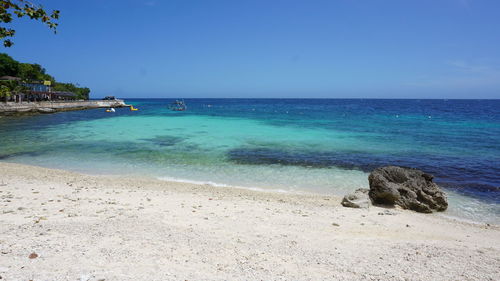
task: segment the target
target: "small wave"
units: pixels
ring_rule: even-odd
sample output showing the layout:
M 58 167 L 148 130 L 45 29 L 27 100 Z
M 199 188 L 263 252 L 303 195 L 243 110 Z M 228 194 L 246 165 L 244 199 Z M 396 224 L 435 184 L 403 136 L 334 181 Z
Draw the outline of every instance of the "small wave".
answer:
M 262 192 L 279 193 L 280 193 L 306 194 L 303 192 L 292 190 L 277 189 L 267 188 L 255 187 L 241 186 L 218 183 L 210 181 L 200 181 L 185 179 L 171 177 L 167 177 L 163 176 L 164 177 L 158 177 L 157 179 L 164 181 L 183 183 L 193 184 L 198 185 L 207 185 L 216 187 L 231 188 L 243 189 Z

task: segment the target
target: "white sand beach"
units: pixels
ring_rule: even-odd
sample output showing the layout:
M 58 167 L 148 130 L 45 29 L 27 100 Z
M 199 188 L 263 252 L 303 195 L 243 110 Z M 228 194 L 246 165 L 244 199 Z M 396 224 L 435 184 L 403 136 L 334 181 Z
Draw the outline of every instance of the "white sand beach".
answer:
M 405 210 L 371 207 L 367 210 L 341 207 L 338 197 L 263 192 L 170 182 L 143 178 L 126 178 L 115 176 L 93 176 L 17 164 L 0 163 L 0 275 L 2 280 L 462 280 L 500 280 L 500 227 L 496 225 L 474 224 L 455 220 L 432 214 L 421 214 Z

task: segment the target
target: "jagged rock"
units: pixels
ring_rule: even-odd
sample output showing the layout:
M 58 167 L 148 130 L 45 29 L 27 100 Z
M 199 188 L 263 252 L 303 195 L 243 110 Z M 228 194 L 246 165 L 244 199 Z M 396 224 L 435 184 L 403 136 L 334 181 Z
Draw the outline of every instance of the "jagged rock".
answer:
M 425 213 L 430 213 L 434 211 L 445 211 L 448 205 L 446 196 L 439 186 L 432 181 L 433 176 L 416 169 L 393 166 L 388 166 L 375 169 L 369 176 L 369 186 L 370 184 L 369 196 L 374 204 L 378 204 L 393 205 L 397 205 L 403 208 Z
M 352 193 L 345 196 L 344 197 L 341 203 L 344 207 L 359 208 L 367 208 L 370 206 L 371 202 L 368 194 L 370 190 L 365 188 L 361 188 L 356 190 Z

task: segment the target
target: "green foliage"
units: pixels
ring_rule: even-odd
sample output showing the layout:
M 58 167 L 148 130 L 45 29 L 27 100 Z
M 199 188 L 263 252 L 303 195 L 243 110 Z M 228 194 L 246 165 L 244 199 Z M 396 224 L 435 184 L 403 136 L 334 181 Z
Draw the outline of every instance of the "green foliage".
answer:
M 0 53 L 0 76 L 13 76 L 21 78 L 24 81 L 33 81 L 31 80 L 40 81 L 50 81 L 54 83 L 55 79 L 51 76 L 47 74 L 45 69 L 41 65 L 37 64 L 21 63 L 15 60 L 8 55 L 4 53 Z
M 0 0 L 0 23 L 11 23 L 15 15 L 17 18 L 28 17 L 33 20 L 38 20 L 45 24 L 56 33 L 57 23 L 55 22 L 59 17 L 59 10 L 54 10 L 49 13 L 43 9 L 43 7 L 26 0 Z M 6 38 L 14 36 L 16 31 L 10 28 L 0 26 L 0 40 L 3 40 L 4 47 L 9 47 L 13 45 L 12 41 Z
M 0 98 L 4 99 L 5 100 L 9 97 L 11 96 L 11 90 L 8 86 L 0 84 Z
M 46 71 L 42 66 L 38 64 L 21 63 L 20 62 L 19 67 L 18 77 L 24 80 L 31 80 L 46 81 L 50 81 L 55 82 L 54 78 L 46 73 Z
M 15 89 L 15 87 L 19 85 L 20 84 L 16 81 L 0 81 L 0 85 L 1 87 L 5 87 L 11 91 Z
M 80 87 L 71 83 L 64 83 L 56 82 L 53 76 L 47 74 L 45 69 L 39 64 L 20 63 L 8 55 L 0 52 L 0 76 L 12 76 L 21 78 L 22 82 L 39 81 L 51 81 L 53 91 L 74 92 L 79 99 L 88 99 L 89 97 L 90 89 L 85 87 Z M 12 92 L 19 92 L 27 89 L 19 88 L 19 81 L 0 81 L 0 86 L 4 86 Z
M 20 85 L 18 81 L 0 81 L 0 98 L 7 98 L 14 94 L 20 93 L 24 91 L 29 90 L 25 87 Z
M 0 76 L 14 76 L 18 74 L 19 70 L 19 65 L 20 63 L 8 55 L 3 53 L 0 53 Z
M 82 88 L 78 87 L 71 83 L 60 83 L 56 82 L 54 86 L 51 88 L 56 91 L 72 92 L 76 94 L 78 99 L 88 99 L 89 97 L 90 89 L 85 87 Z
M 2 99 L 5 101 L 11 96 L 14 94 L 17 94 L 22 92 L 26 90 L 26 87 L 19 85 L 17 81 L 0 81 L 0 99 Z

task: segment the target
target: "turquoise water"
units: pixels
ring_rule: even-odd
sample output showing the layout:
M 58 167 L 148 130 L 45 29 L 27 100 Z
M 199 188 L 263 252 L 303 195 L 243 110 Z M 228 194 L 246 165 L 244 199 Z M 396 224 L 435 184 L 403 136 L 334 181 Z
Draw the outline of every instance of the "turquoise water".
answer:
M 367 176 L 373 168 L 390 164 L 416 167 L 436 175 L 436 181 L 446 189 L 450 198 L 450 208 L 445 214 L 475 221 L 500 222 L 500 101 L 420 100 L 289 100 L 257 99 L 201 99 L 187 100 L 188 112 L 170 112 L 166 106 L 171 100 L 126 100 L 140 109 L 136 112 L 118 108 L 116 113 L 107 113 L 102 110 L 91 110 L 22 117 L 0 117 L 0 160 L 60 168 L 95 174 L 137 174 L 169 180 L 208 183 L 225 187 L 233 186 L 287 192 L 311 192 L 342 195 L 356 188 L 368 186 Z

